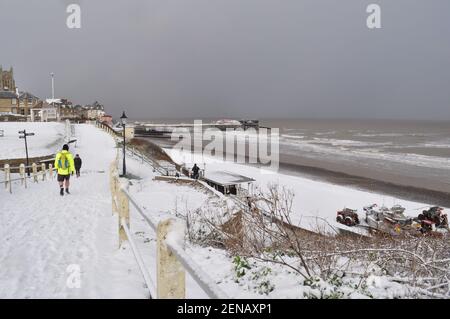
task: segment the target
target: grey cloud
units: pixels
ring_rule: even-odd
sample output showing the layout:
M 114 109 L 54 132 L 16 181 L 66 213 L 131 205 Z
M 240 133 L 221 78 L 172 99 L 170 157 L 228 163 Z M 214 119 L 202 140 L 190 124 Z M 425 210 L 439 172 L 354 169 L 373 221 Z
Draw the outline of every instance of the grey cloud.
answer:
M 120 1 L 0 0 L 0 28 L 2 32 L 0 63 L 5 67 L 14 66 L 17 85 L 42 97 L 50 96 L 50 72 L 56 72 L 56 95 L 68 97 L 78 104 L 101 100 L 116 117 L 125 108 L 131 117 L 157 118 L 240 117 L 244 116 L 262 118 L 340 117 L 419 118 L 450 119 L 450 41 L 449 0 L 421 0 L 376 1 L 352 0 L 138 0 Z M 372 1 L 382 6 L 382 30 L 367 30 L 365 8 Z M 80 3 L 82 10 L 82 29 L 67 30 L 65 7 L 71 3 Z

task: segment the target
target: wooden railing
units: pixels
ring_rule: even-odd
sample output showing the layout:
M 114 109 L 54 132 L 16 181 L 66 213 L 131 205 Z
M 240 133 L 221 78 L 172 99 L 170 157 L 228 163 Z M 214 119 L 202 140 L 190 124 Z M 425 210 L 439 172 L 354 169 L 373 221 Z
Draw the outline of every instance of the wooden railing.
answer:
M 31 179 L 32 181 L 36 183 L 40 180 L 42 181 L 54 179 L 56 169 L 54 168 L 52 163 L 48 163 L 48 166 L 44 163 L 34 163 L 31 165 L 27 166 L 23 163 L 16 167 L 12 167 L 9 163 L 5 164 L 3 169 L 4 179 L 0 183 L 5 185 L 5 189 L 10 193 L 12 193 L 12 188 L 13 182 L 17 181 L 21 181 L 21 186 L 27 189 L 27 178 Z M 67 143 L 74 134 L 73 126 L 71 126 L 70 121 L 66 120 L 65 123 L 65 134 L 64 141 Z M 18 172 L 19 176 L 12 178 L 12 172 Z M 30 173 L 28 171 L 31 169 Z
M 122 136 L 122 134 L 117 132 L 111 127 L 108 125 L 97 120 L 96 122 L 95 120 L 95 126 L 102 129 L 109 134 L 115 137 L 120 136 Z
M 126 145 L 126 150 L 129 155 L 138 159 L 143 163 L 150 165 L 153 169 L 163 176 L 173 176 L 177 173 L 177 169 L 175 165 L 173 165 L 170 167 L 165 167 L 150 157 L 141 152 L 136 148 L 130 145 Z M 96 127 L 100 128 L 109 134 L 115 139 L 117 143 L 123 143 L 122 138 L 122 134 L 115 131 L 109 125 L 96 121 L 95 123 Z
M 9 164 L 5 164 L 3 169 L 4 179 L 3 181 L 0 181 L 0 184 L 4 184 L 6 190 L 10 193 L 12 193 L 12 186 L 14 181 L 20 181 L 22 186 L 27 189 L 27 178 L 31 179 L 32 181 L 36 183 L 40 180 L 42 181 L 49 180 L 53 180 L 55 174 L 54 173 L 56 169 L 54 169 L 52 163 L 47 166 L 43 163 L 38 166 L 35 162 L 31 166 L 25 166 L 25 164 L 21 164 L 17 167 L 12 167 L 11 168 Z M 19 169 L 19 176 L 14 178 L 11 177 L 11 171 Z M 27 169 L 31 169 L 30 176 L 27 176 Z
M 145 214 L 141 206 L 136 200 L 128 191 L 128 183 L 126 179 L 119 177 L 118 170 L 118 154 L 110 167 L 110 182 L 112 198 L 112 208 L 113 214 L 118 214 L 119 227 L 118 228 L 119 246 L 125 241 L 129 242 L 134 255 L 150 293 L 151 298 L 163 298 L 186 299 L 185 271 L 187 271 L 197 283 L 210 298 L 215 298 L 226 299 L 228 297 L 217 285 L 191 258 L 184 250 L 185 242 L 185 225 L 183 221 L 173 218 L 157 221 Z M 156 286 L 153 282 L 134 241 L 130 227 L 130 203 L 152 230 L 156 232 L 157 240 L 157 256 L 156 265 L 157 275 Z

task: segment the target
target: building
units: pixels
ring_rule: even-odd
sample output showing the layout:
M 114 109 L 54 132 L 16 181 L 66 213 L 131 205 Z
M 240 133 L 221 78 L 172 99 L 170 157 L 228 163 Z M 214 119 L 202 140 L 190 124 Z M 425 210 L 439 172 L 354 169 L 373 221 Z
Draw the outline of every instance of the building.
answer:
M 244 130 L 248 128 L 259 128 L 259 120 L 253 119 L 241 119 L 239 121 L 244 129 Z
M 249 177 L 238 174 L 232 172 L 222 171 L 210 171 L 206 172 L 203 172 L 203 176 L 200 178 L 205 181 L 209 185 L 214 188 L 218 191 L 226 195 L 247 196 L 251 191 L 252 184 L 255 180 Z
M 17 111 L 18 113 L 19 114 L 27 116 L 31 115 L 31 109 L 37 107 L 39 103 L 41 103 L 40 99 L 34 95 L 28 92 L 19 92 L 19 106 Z
M 18 114 L 18 107 L 19 103 L 17 94 L 16 93 L 16 89 L 15 82 L 13 74 L 13 68 L 11 67 L 9 71 L 3 70 L 2 66 L 0 66 L 0 113 L 7 114 Z
M 78 118 L 78 115 L 76 114 L 76 110 L 71 101 L 65 98 L 62 98 L 58 99 L 46 99 L 46 104 L 49 105 L 53 106 L 56 110 L 57 114 L 57 119 L 60 120 L 65 120 L 67 119 L 72 120 Z
M 6 91 L 15 92 L 16 90 L 15 80 L 14 79 L 13 68 L 11 67 L 9 71 L 5 70 L 4 71 L 1 65 L 0 66 L 0 91 Z
M 35 107 L 31 109 L 31 120 L 32 122 L 37 121 L 45 122 L 52 121 L 57 121 L 58 119 L 58 112 L 57 107 L 53 105 L 46 102 L 40 101 Z
M 85 119 L 92 120 L 100 120 L 102 116 L 104 116 L 105 115 L 104 106 L 99 103 L 100 102 L 95 101 L 92 105 L 88 105 L 84 106 L 83 116 Z
M 67 119 L 72 120 L 78 117 L 75 111 L 75 108 L 71 101 L 70 101 L 66 99 L 61 99 L 61 103 L 58 103 L 60 120 L 65 120 Z
M 111 115 L 110 115 L 104 114 L 106 115 L 101 116 L 99 120 L 102 123 L 107 125 L 111 127 L 113 126 L 113 119 Z
M 2 113 L 17 114 L 18 112 L 19 99 L 15 92 L 7 91 L 0 91 L 0 113 Z

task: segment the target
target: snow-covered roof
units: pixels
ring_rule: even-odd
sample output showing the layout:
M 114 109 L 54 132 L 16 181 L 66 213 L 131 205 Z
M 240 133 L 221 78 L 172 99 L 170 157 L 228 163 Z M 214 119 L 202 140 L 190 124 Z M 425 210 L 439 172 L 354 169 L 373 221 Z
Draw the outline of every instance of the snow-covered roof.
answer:
M 9 99 L 17 98 L 17 96 L 15 92 L 7 91 L 0 91 L 0 98 Z
M 52 98 L 44 100 L 47 101 L 45 102 L 49 104 L 56 103 L 61 103 L 61 99 L 50 99 Z
M 26 115 L 19 114 L 10 112 L 0 112 L 0 116 L 6 116 L 21 117 L 26 117 Z
M 215 124 L 224 125 L 241 125 L 241 123 L 239 121 L 230 119 L 223 119 L 216 121 Z
M 20 93 L 19 91 L 20 99 L 26 99 L 30 98 L 39 100 L 39 98 L 31 93 L 23 91 L 21 91 Z
M 204 179 L 219 185 L 225 186 L 254 182 L 255 180 L 249 177 L 248 177 L 238 174 L 226 171 L 206 171 L 204 177 Z

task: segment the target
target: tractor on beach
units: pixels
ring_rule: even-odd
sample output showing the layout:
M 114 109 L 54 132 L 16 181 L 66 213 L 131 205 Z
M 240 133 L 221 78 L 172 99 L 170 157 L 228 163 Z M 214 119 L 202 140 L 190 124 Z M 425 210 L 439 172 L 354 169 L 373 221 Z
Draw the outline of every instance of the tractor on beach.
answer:
M 348 208 L 344 208 L 343 210 L 337 212 L 336 220 L 337 222 L 345 225 L 350 227 L 351 226 L 359 225 L 360 223 L 357 212 L 357 210 L 352 209 Z

